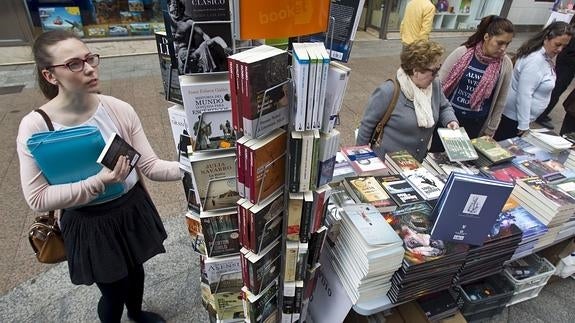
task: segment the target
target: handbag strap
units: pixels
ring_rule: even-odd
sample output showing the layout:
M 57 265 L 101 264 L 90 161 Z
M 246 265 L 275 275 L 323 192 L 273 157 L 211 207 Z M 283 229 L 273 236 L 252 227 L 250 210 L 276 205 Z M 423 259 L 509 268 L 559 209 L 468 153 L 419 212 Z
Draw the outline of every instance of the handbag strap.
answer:
M 372 145 L 379 146 L 381 138 L 383 134 L 385 126 L 389 120 L 398 100 L 400 89 L 400 87 L 396 78 L 391 79 L 386 80 L 388 81 L 392 81 L 394 88 L 393 96 L 388 104 L 385 112 L 382 118 L 376 126 L 374 132 L 374 136 L 372 136 L 370 144 Z
M 38 108 L 39 109 L 35 109 L 34 111 L 40 114 L 46 123 L 47 126 L 50 131 L 54 131 L 54 128 L 50 118 L 49 117 L 42 109 Z M 52 210 L 48 212 L 48 216 L 53 219 L 55 215 L 55 211 Z
M 42 109 L 38 108 L 38 109 L 33 110 L 38 113 L 42 116 L 45 121 L 47 126 L 50 131 L 54 131 L 54 128 L 50 118 L 49 117 Z

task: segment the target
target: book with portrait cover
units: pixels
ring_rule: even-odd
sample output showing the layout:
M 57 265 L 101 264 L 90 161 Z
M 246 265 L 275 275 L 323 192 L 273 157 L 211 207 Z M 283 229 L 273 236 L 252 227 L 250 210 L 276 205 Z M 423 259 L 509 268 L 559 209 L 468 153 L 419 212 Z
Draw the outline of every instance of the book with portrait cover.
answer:
M 213 1 L 181 0 L 165 0 L 166 6 L 162 9 L 168 38 L 172 41 L 176 54 L 179 74 L 215 73 L 227 71 L 227 58 L 233 51 L 232 25 L 229 0 Z
M 183 104 L 178 75 L 177 62 L 173 46 L 169 41 L 165 32 L 156 32 L 155 35 L 157 52 L 159 58 L 160 70 L 162 78 L 165 99 L 176 104 Z
M 450 173 L 446 185 L 431 215 L 435 222 L 430 232 L 433 239 L 458 242 L 479 246 L 484 243 L 514 187 L 514 183 L 488 179 L 476 176 L 457 173 Z
M 194 153 L 189 155 L 191 167 L 193 183 L 193 187 L 195 188 L 196 200 L 199 201 L 201 210 L 212 210 L 226 208 L 235 208 L 237 201 L 240 197 L 237 191 L 235 153 L 232 151 L 215 151 L 217 152 Z
M 246 215 L 247 219 L 247 228 L 249 240 L 247 245 L 243 246 L 255 253 L 259 253 L 264 248 L 281 235 L 282 229 L 283 217 L 285 205 L 284 195 L 282 190 L 278 190 L 272 195 L 260 203 L 249 208 Z
M 115 132 L 110 135 L 110 136 L 107 140 L 105 146 L 100 154 L 97 159 L 97 162 L 111 170 L 113 170 L 120 156 L 125 156 L 129 159 L 130 171 L 127 173 L 130 173 L 136 165 L 142 155 Z
M 197 151 L 231 149 L 235 148 L 236 138 L 236 133 L 232 126 L 232 114 L 231 107 L 230 86 L 229 81 L 226 75 L 217 74 L 215 75 L 185 75 L 179 77 L 182 99 L 189 127 L 192 151 Z

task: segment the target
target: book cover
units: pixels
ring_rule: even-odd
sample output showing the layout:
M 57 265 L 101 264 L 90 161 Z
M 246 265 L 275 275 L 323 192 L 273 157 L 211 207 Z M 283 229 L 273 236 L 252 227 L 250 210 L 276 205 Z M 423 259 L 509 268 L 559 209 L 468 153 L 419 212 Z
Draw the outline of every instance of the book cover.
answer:
M 553 185 L 553 186 L 558 189 L 574 198 L 575 198 L 575 179 L 573 178 L 569 178 Z
M 399 208 L 406 205 L 425 201 L 406 180 L 402 178 L 398 175 L 391 175 L 389 176 L 376 176 L 375 178 L 387 192 Z
M 288 56 L 287 52 L 274 48 L 271 51 L 268 47 L 260 46 L 253 49 L 254 53 L 242 61 L 245 79 L 245 86 L 242 93 L 242 114 L 244 134 L 253 137 L 258 137 L 271 131 L 288 123 L 289 89 L 288 75 L 289 71 L 288 66 Z
M 428 153 L 425 159 L 432 165 L 432 167 L 438 170 L 438 172 L 447 175 L 452 172 L 458 172 L 468 174 L 479 174 L 480 170 L 476 166 L 471 163 L 465 162 L 453 162 L 449 160 L 449 158 L 445 152 L 441 153 Z
M 461 127 L 457 129 L 441 128 L 437 129 L 438 134 L 442 142 L 446 152 L 448 156 L 451 161 L 465 161 L 474 160 L 478 158 L 477 152 L 475 150 L 464 128 Z
M 256 295 L 249 291 L 250 290 L 245 287 L 241 289 L 244 294 L 246 317 L 250 322 L 259 323 L 270 323 L 274 322 L 277 315 L 279 286 L 278 280 L 274 280 L 271 284 L 264 289 L 261 293 Z
M 128 29 L 128 25 L 124 24 L 109 24 L 108 27 L 108 35 L 112 37 L 124 37 L 129 35 Z
M 518 179 L 529 177 L 529 175 L 511 163 L 505 163 L 501 164 L 497 164 L 489 167 L 482 168 L 481 171 L 486 174 L 491 178 L 503 181 L 515 183 L 514 182 Z
M 120 11 L 120 22 L 124 24 L 128 24 L 142 22 L 143 20 L 142 12 L 122 11 Z
M 367 204 L 357 204 L 353 205 L 348 205 L 343 207 L 344 214 L 354 226 L 364 240 L 366 244 L 374 246 L 379 245 L 393 244 L 397 242 L 397 236 L 389 224 L 377 209 L 371 205 Z
M 108 25 L 93 25 L 85 26 L 84 29 L 85 37 L 88 38 L 98 38 L 107 37 L 108 35 Z
M 514 187 L 513 183 L 487 179 L 471 175 L 452 173 L 448 178 L 445 188 L 438 200 L 431 216 L 436 219 L 431 231 L 431 237 L 439 240 L 459 242 L 480 246 L 484 243 Z
M 285 181 L 285 158 L 287 139 L 287 135 L 284 129 L 276 129 L 275 131 L 260 139 L 254 139 L 255 143 L 248 147 L 249 151 L 250 168 L 248 171 L 252 173 L 251 181 L 248 185 L 250 188 L 250 201 L 255 204 L 268 197 L 279 188 L 283 186 Z
M 547 184 L 543 179 L 536 177 L 530 177 L 517 181 L 517 185 L 521 186 L 523 188 L 528 192 L 533 195 L 537 196 L 543 201 L 548 201 L 544 205 L 553 209 L 559 209 L 563 207 L 569 207 L 575 204 L 575 199 L 568 194 L 554 186 Z
M 490 160 L 491 162 L 496 164 L 513 159 L 514 155 L 497 143 L 492 137 L 488 136 L 483 136 L 470 140 L 477 151 L 478 151 Z
M 386 160 L 390 160 L 398 167 L 395 167 L 403 171 L 410 170 L 414 170 L 422 167 L 421 163 L 414 158 L 408 151 L 402 150 L 403 151 L 391 152 L 386 154 Z
M 199 216 L 191 212 L 186 212 L 186 221 L 188 229 L 188 234 L 189 232 L 192 242 L 193 250 L 201 255 L 207 256 L 207 250 Z
M 327 27 L 330 4 L 329 0 L 313 1 L 281 0 L 275 1 L 258 0 L 244 1 L 235 0 L 234 4 L 237 9 L 235 20 L 235 28 L 239 35 L 239 39 L 282 38 L 313 34 L 326 31 Z
M 304 197 L 304 193 L 289 193 L 288 210 L 288 218 L 286 239 L 290 241 L 299 241 L 300 235 L 300 231 L 301 219 L 303 211 Z
M 336 154 L 335 163 L 333 171 L 333 182 L 336 182 L 340 181 L 344 178 L 350 176 L 356 176 L 355 170 L 351 166 L 349 161 L 342 152 L 338 151 Z
M 334 129 L 336 122 L 339 117 L 339 114 L 347 88 L 351 72 L 351 69 L 343 65 L 333 61 L 330 61 L 328 71 L 325 88 L 326 88 L 325 93 L 324 110 L 321 131 L 325 133 L 328 133 Z
M 111 170 L 113 170 L 120 156 L 125 156 L 129 159 L 130 171 L 127 173 L 129 174 L 137 164 L 141 156 L 139 152 L 129 144 L 116 133 L 112 133 L 108 139 L 107 138 L 106 144 L 97 159 L 97 162 L 101 164 Z
M 241 274 L 241 264 L 239 255 L 233 255 L 235 256 L 221 257 L 200 257 L 200 265 L 201 281 L 204 283 L 209 285 L 211 293 L 215 294 L 225 292 L 235 292 L 240 290 L 243 285 Z
M 96 23 L 101 24 L 120 23 L 120 3 L 115 0 L 92 0 L 93 5 L 94 7 Z
M 167 35 L 174 43 L 178 65 L 179 74 L 189 74 L 223 72 L 228 71 L 227 58 L 233 51 L 232 27 L 229 0 L 213 1 L 182 0 L 170 2 L 168 6 L 163 9 Z
M 165 99 L 171 102 L 178 104 L 183 105 L 182 95 L 180 87 L 180 83 L 178 77 L 177 62 L 173 45 L 169 40 L 165 32 L 155 32 L 156 45 L 162 79 Z
M 533 236 L 538 236 L 543 234 L 548 231 L 548 228 L 532 214 L 524 208 L 520 206 L 516 206 L 509 209 L 504 208 L 500 214 L 494 227 L 491 232 L 497 235 L 497 231 L 502 227 L 505 227 L 512 223 L 521 229 L 523 238 L 524 241 Z
M 199 215 L 207 250 L 207 257 L 213 257 L 238 253 L 240 249 L 239 238 L 239 229 L 237 209 L 226 209 L 228 210 L 205 211 L 201 211 Z
M 553 163 L 545 163 L 540 160 L 533 159 L 531 160 L 526 160 L 515 163 L 519 168 L 525 171 L 528 175 L 533 176 L 537 176 L 547 181 L 552 182 L 560 181 L 566 178 L 556 167 L 553 167 Z
M 230 88 L 229 82 L 226 75 L 196 75 L 192 76 L 186 75 L 179 77 L 184 108 L 190 129 L 191 144 L 193 151 L 197 151 L 227 149 L 234 148 L 236 140 L 236 133 L 233 128 L 232 123 Z
M 324 32 L 315 34 L 310 37 L 310 41 L 315 42 L 322 42 L 330 45 L 328 50 L 331 58 L 345 62 L 348 62 L 355 37 L 357 28 L 359 24 L 364 6 L 365 0 L 331 0 L 331 5 L 329 8 L 329 16 L 334 18 L 330 23 L 329 29 L 333 28 L 333 33 L 326 29 Z
M 249 208 L 249 215 L 250 219 L 249 224 L 250 247 L 247 248 L 255 253 L 259 253 L 264 248 L 275 240 L 281 235 L 285 205 L 284 195 L 282 190 L 278 190 L 268 198 L 259 204 Z
M 236 175 L 235 152 L 218 152 L 208 153 L 196 153 L 189 155 L 196 197 L 200 204 L 202 210 L 212 210 L 224 208 L 235 208 L 235 203 L 240 197 L 237 191 Z
M 243 308 L 243 303 L 241 297 L 241 291 L 239 290 L 232 292 L 226 292 L 215 294 L 213 294 L 214 298 L 215 308 L 217 320 L 227 322 L 235 320 L 243 319 L 244 315 Z
M 351 166 L 359 176 L 380 175 L 384 175 L 388 170 L 383 162 L 373 151 L 369 146 L 365 145 L 366 146 L 358 146 L 342 147 L 341 151 L 348 160 Z
M 195 190 L 193 186 L 193 181 L 191 173 L 187 172 L 184 172 L 184 177 L 183 175 L 182 182 L 183 186 L 188 208 L 188 210 L 191 210 L 198 214 L 199 214 L 200 210 L 200 205 L 198 201 L 199 200 L 196 200 Z
M 167 109 L 174 142 L 175 148 L 178 153 L 185 153 L 185 158 L 187 161 L 188 157 L 187 147 L 190 144 L 185 144 L 184 148 L 180 144 L 182 135 L 189 137 L 189 128 L 185 112 L 181 105 L 175 105 Z
M 440 259 L 449 256 L 466 253 L 470 247 L 467 244 L 444 241 L 431 238 L 430 234 L 433 223 L 431 216 L 432 209 L 426 202 L 409 205 L 398 209 L 384 217 L 403 241 L 403 245 L 405 250 L 404 261 L 408 266 L 415 266 Z
M 381 212 L 386 212 L 391 211 L 397 207 L 391 198 L 377 180 L 373 177 L 363 177 L 351 177 L 345 178 L 343 182 L 345 186 L 349 191 L 356 201 L 358 203 L 367 203 L 372 205 L 377 208 Z
M 404 171 L 402 175 L 422 197 L 426 200 L 433 200 L 438 198 L 444 186 L 443 182 L 433 175 L 425 168 L 422 167 L 417 169 Z
M 280 274 L 281 268 L 281 255 L 282 245 L 280 242 L 280 238 L 268 246 L 259 254 L 251 254 L 247 257 L 248 263 L 249 283 L 248 287 L 253 293 L 258 294 L 276 278 Z
M 65 30 L 73 32 L 79 37 L 84 37 L 84 33 L 81 15 L 80 12 L 80 8 L 76 6 L 70 6 L 68 7 L 39 7 L 38 10 L 41 26 L 43 31 L 60 30 Z

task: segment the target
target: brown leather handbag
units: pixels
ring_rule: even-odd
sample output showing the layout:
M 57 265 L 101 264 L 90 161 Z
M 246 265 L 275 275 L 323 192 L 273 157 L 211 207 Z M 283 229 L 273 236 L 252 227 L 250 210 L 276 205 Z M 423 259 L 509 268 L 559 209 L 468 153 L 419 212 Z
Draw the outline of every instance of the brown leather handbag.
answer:
M 54 211 L 50 211 L 48 214 L 44 214 L 36 217 L 34 222 L 30 228 L 28 237 L 32 248 L 39 262 L 52 264 L 66 260 L 66 255 L 64 243 L 62 235 L 56 219 L 54 215 Z
M 385 125 L 387 124 L 396 105 L 399 96 L 400 86 L 396 78 L 392 79 L 387 79 L 393 82 L 394 89 L 393 96 L 389 103 L 383 116 L 374 129 L 369 141 L 369 146 L 373 148 L 374 147 L 378 147 L 380 144 L 382 135 L 383 135 Z
M 36 217 L 34 223 L 30 226 L 28 237 L 32 248 L 39 262 L 52 264 L 66 260 L 66 255 L 63 237 L 57 222 L 54 211 L 51 211 L 46 214 L 40 215 Z M 34 110 L 39 113 L 44 119 L 50 131 L 54 131 L 53 125 L 47 114 L 41 109 Z

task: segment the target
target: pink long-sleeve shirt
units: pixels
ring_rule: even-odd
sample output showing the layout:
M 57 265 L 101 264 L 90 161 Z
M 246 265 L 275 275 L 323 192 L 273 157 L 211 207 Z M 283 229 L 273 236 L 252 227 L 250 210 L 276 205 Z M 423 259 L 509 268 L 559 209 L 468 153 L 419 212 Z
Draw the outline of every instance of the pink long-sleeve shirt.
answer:
M 72 207 L 87 204 L 98 196 L 104 189 L 104 184 L 96 175 L 78 182 L 55 185 L 49 184 L 28 149 L 26 143 L 32 134 L 48 130 L 46 123 L 40 114 L 32 111 L 21 120 L 17 138 L 17 151 L 20 162 L 20 170 L 21 184 L 26 201 L 33 210 L 41 212 Z M 151 147 L 142 127 L 140 120 L 132 106 L 125 102 L 109 96 L 99 95 L 102 105 L 112 120 L 121 137 L 142 154 L 137 166 L 138 173 L 156 181 L 169 181 L 181 179 L 181 173 L 178 161 L 167 161 L 159 159 Z

